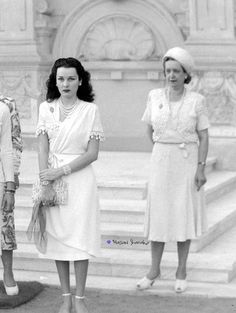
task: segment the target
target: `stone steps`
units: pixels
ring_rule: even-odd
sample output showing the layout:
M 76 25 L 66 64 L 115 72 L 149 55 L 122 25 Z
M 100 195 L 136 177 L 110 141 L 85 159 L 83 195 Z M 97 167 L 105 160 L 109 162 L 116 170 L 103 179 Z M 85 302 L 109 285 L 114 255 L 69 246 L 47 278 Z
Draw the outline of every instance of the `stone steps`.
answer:
M 147 181 L 143 180 L 136 180 L 133 178 L 128 180 L 120 179 L 110 179 L 98 180 L 98 184 L 99 194 L 101 199 L 120 200 L 142 200 L 146 199 L 147 193 Z M 226 171 L 212 171 L 207 176 L 207 182 L 205 188 L 206 195 L 206 199 L 207 203 L 217 198 L 233 189 L 236 185 L 236 172 Z M 19 189 L 16 195 L 17 199 L 22 197 L 26 197 L 31 198 L 31 194 L 33 181 L 32 179 L 25 179 L 23 178 Z
M 107 293 L 114 293 L 139 296 L 142 295 L 170 296 L 179 297 L 180 295 L 175 293 L 174 288 L 174 280 L 159 280 L 154 284 L 152 288 L 144 291 L 138 291 L 136 288 L 137 278 L 114 277 L 114 276 L 91 275 L 89 274 L 87 278 L 86 289 L 97 290 L 101 290 Z M 199 296 L 213 298 L 219 297 L 222 298 L 235 299 L 236 289 L 236 281 L 234 280 L 227 284 L 223 283 L 214 283 L 200 282 L 188 281 L 188 287 L 183 296 Z M 56 272 L 44 272 L 39 269 L 34 272 L 14 269 L 14 275 L 17 281 L 38 281 L 44 284 L 59 286 L 59 279 Z M 71 286 L 75 288 L 75 278 L 72 272 L 71 279 Z M 0 275 L 2 274 L 0 268 Z
M 209 228 L 206 234 L 194 241 L 191 247 L 192 251 L 198 251 L 230 227 L 231 227 L 236 220 L 236 212 L 231 204 L 235 204 L 236 200 L 234 196 L 235 192 L 230 190 L 235 187 L 236 181 L 236 174 L 233 172 L 219 172 L 215 171 L 208 175 L 208 182 L 205 189 L 208 203 L 207 208 L 207 212 L 209 224 Z M 101 198 L 101 205 L 102 239 L 102 246 L 107 248 L 107 240 L 126 241 L 130 242 L 130 240 L 143 241 L 143 234 L 144 213 L 146 205 L 146 200 L 141 199 L 137 200 L 114 198 Z M 29 196 L 30 188 L 28 186 L 22 188 L 17 192 L 15 213 L 17 229 L 18 240 L 25 243 L 25 236 L 22 234 L 26 229 L 31 215 L 32 201 Z M 120 182 L 113 182 L 107 186 L 106 194 L 110 192 L 109 186 L 120 186 Z M 149 249 L 149 245 L 140 245 L 139 249 Z M 168 244 L 166 249 L 171 250 L 175 249 L 172 244 Z M 133 186 L 136 190 L 136 185 L 129 184 L 129 187 Z M 227 195 L 222 196 L 218 199 L 222 192 Z M 128 191 L 123 186 L 124 190 L 123 194 Z M 25 196 L 24 188 L 28 189 Z M 134 195 L 131 191 L 130 198 Z M 116 247 L 116 245 L 110 245 L 110 247 Z
M 150 244 L 143 239 L 143 221 L 146 204 L 148 165 L 150 154 L 122 153 L 104 153 L 100 153 L 100 159 L 93 165 L 97 176 L 101 205 L 102 253 L 101 257 L 91 260 L 89 270 L 89 277 L 94 277 L 95 281 L 98 277 L 105 277 L 114 281 L 122 279 L 135 280 L 143 276 L 147 272 L 150 262 Z M 207 206 L 207 213 L 209 221 L 209 229 L 203 236 L 193 241 L 189 258 L 188 281 L 193 282 L 228 283 L 236 273 L 236 253 L 231 254 L 230 249 L 226 252 L 222 252 L 223 243 L 219 239 L 231 230 L 236 222 L 236 172 L 216 171 L 216 158 L 208 158 L 206 170 L 208 181 L 205 187 Z M 29 168 L 31 164 L 36 164 L 35 154 L 31 154 L 30 164 L 23 162 L 25 170 L 24 175 L 21 179 L 21 186 L 17 193 L 16 200 L 16 230 L 19 247 L 15 253 L 14 264 L 15 270 L 21 272 L 27 269 L 27 273 L 34 273 L 41 272 L 43 277 L 55 275 L 55 266 L 53 261 L 39 258 L 36 250 L 33 244 L 27 241 L 25 232 L 31 215 L 31 188 L 37 172 Z M 163 258 L 162 267 L 162 281 L 170 281 L 174 280 L 177 261 L 176 244 L 167 244 Z M 235 244 L 236 236 L 227 239 L 229 243 Z M 216 247 L 212 250 L 207 250 L 207 245 Z
M 102 249 L 102 256 L 90 261 L 89 275 L 94 275 L 116 277 L 137 278 L 137 279 L 145 275 L 149 268 L 151 259 L 149 251 L 133 250 L 125 250 L 125 254 L 123 249 Z M 212 254 L 203 251 L 199 253 L 190 253 L 188 261 L 188 280 L 190 281 L 218 283 L 228 283 L 234 276 L 236 272 L 236 258 L 235 254 L 226 254 L 219 252 Z M 14 254 L 14 269 L 19 270 L 24 270 L 32 272 L 40 270 L 46 274 L 56 271 L 54 261 L 41 258 L 39 258 L 35 247 L 27 244 L 19 244 L 18 249 Z M 174 280 L 177 263 L 177 256 L 175 252 L 164 252 L 163 257 L 161 271 L 163 280 Z
M 192 241 L 191 252 L 198 252 L 236 224 L 236 192 L 234 190 L 228 194 L 213 202 L 208 205 L 208 231 L 200 237 Z M 126 253 L 127 250 L 142 250 L 140 251 L 150 250 L 150 244 L 143 236 L 143 224 L 137 224 L 113 223 L 101 222 L 101 234 L 102 232 L 101 242 L 102 248 L 109 250 L 115 249 L 122 250 Z M 24 218 L 22 219 L 16 218 L 16 230 L 17 240 L 19 243 L 28 244 L 29 246 L 33 246 L 33 244 L 28 242 L 26 235 L 26 231 L 30 216 L 28 219 Z M 172 243 L 168 243 L 166 246 L 166 251 L 176 251 L 176 244 Z
M 193 252 L 199 251 L 204 247 L 210 243 L 223 233 L 228 230 L 236 224 L 236 190 L 233 190 L 219 199 L 217 199 L 209 204 L 208 203 L 207 210 L 208 230 L 200 237 L 192 241 L 191 250 Z M 105 248 L 116 248 L 121 246 L 124 248 L 132 248 L 133 245 L 131 241 L 137 241 L 141 243 L 136 246 L 136 249 L 140 249 L 145 250 L 150 248 L 146 241 L 143 237 L 143 227 L 139 227 L 137 223 L 135 229 L 133 224 L 126 224 L 111 223 L 109 224 L 104 224 L 103 228 L 102 237 L 102 246 Z M 166 248 L 168 251 L 172 251 L 176 250 L 176 245 L 172 243 L 168 243 Z M 108 245 L 107 240 L 113 241 Z M 123 244 L 120 242 L 125 242 L 128 244 Z

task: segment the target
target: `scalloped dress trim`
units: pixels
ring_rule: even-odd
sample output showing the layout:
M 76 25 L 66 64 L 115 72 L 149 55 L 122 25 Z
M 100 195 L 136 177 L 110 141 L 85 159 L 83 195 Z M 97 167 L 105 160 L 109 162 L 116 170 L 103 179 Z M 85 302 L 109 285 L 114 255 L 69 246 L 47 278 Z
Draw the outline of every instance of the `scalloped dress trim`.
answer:
M 92 132 L 90 135 L 89 139 L 95 139 L 100 141 L 104 141 L 105 139 L 104 134 L 102 132 L 98 132 L 94 131 L 96 132 Z
M 35 134 L 36 136 L 37 137 L 42 134 L 44 135 L 45 134 L 49 131 L 48 130 L 46 127 L 41 127 L 37 129 Z

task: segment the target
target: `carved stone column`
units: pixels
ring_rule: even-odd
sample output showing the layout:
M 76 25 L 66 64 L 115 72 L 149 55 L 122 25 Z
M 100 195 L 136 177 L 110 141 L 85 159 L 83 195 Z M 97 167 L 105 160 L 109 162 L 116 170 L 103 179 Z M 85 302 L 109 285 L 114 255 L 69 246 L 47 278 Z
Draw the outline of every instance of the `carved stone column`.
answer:
M 49 39 L 51 34 L 51 30 L 48 26 L 48 15 L 50 10 L 46 0 L 0 0 L 0 89 L 0 93 L 13 98 L 16 100 L 21 119 L 22 130 L 26 137 L 32 137 L 35 130 L 38 114 L 38 105 L 41 95 L 42 78 L 48 70 L 48 63 L 50 59 Z M 35 30 L 37 27 L 37 33 Z
M 1 6 L 0 15 L 0 62 L 4 60 L 5 63 L 7 60 L 11 61 L 15 60 L 17 62 L 25 61 L 25 55 L 31 58 L 32 61 L 36 61 L 39 60 L 36 43 L 35 41 L 33 13 L 33 0 L 0 0 L 0 8 Z
M 52 24 L 51 19 L 52 14 L 53 10 L 51 9 L 49 1 L 45 0 L 38 0 L 35 4 L 35 11 L 36 15 L 35 26 L 36 36 L 38 48 L 38 52 L 45 62 L 45 60 L 47 60 L 51 61 L 51 50 L 53 39 L 53 34 L 56 28 L 56 26 Z
M 190 24 L 189 36 L 186 42 L 189 48 L 199 61 L 209 64 L 210 63 L 215 65 L 228 63 L 232 65 L 236 66 L 236 43 L 234 29 L 234 0 L 189 0 L 189 26 Z
M 190 0 L 189 4 L 190 10 L 190 38 L 193 39 L 207 40 L 208 41 L 226 39 L 230 40 L 234 40 L 234 19 L 233 0 Z

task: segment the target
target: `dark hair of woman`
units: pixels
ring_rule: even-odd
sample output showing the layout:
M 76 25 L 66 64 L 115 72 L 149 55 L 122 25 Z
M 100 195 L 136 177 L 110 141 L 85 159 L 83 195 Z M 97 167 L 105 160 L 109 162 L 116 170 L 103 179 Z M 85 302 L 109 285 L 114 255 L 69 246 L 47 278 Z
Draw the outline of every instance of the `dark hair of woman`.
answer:
M 52 68 L 50 73 L 49 78 L 46 83 L 47 88 L 46 99 L 48 102 L 52 102 L 54 100 L 59 98 L 60 94 L 58 89 L 56 85 L 56 81 L 57 69 L 61 67 L 68 68 L 75 68 L 79 78 L 81 82 L 81 84 L 78 88 L 77 93 L 77 97 L 81 100 L 83 100 L 89 102 L 93 102 L 94 98 L 94 95 L 92 86 L 90 82 L 90 73 L 86 71 L 80 62 L 76 59 L 72 57 L 67 57 L 69 58 L 60 58 L 56 60 Z
M 184 81 L 185 84 L 189 84 L 192 78 L 186 71 L 182 65 L 180 64 L 184 72 L 187 76 L 185 80 Z M 164 68 L 164 76 L 165 74 L 165 63 L 170 60 L 175 61 L 179 63 L 179 62 L 174 59 L 174 58 L 169 57 L 165 59 L 163 64 Z

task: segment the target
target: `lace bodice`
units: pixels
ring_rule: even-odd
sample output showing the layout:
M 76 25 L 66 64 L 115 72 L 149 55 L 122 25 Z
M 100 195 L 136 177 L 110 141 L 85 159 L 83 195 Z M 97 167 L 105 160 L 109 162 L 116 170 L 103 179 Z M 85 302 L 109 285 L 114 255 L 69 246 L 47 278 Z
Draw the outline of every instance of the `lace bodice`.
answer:
M 170 125 L 176 124 L 176 133 L 178 138 L 182 138 L 182 141 L 187 142 L 197 142 L 198 138 L 197 131 L 207 129 L 209 125 L 207 110 L 205 99 L 203 96 L 197 93 L 186 90 L 186 93 L 183 99 L 183 103 L 179 109 L 178 116 L 173 117 L 179 119 L 173 123 L 168 123 L 172 117 L 169 104 L 166 95 L 165 89 L 156 89 L 149 92 L 148 99 L 146 109 L 141 120 L 149 124 L 153 127 L 153 141 L 160 141 L 164 136 L 166 131 Z

